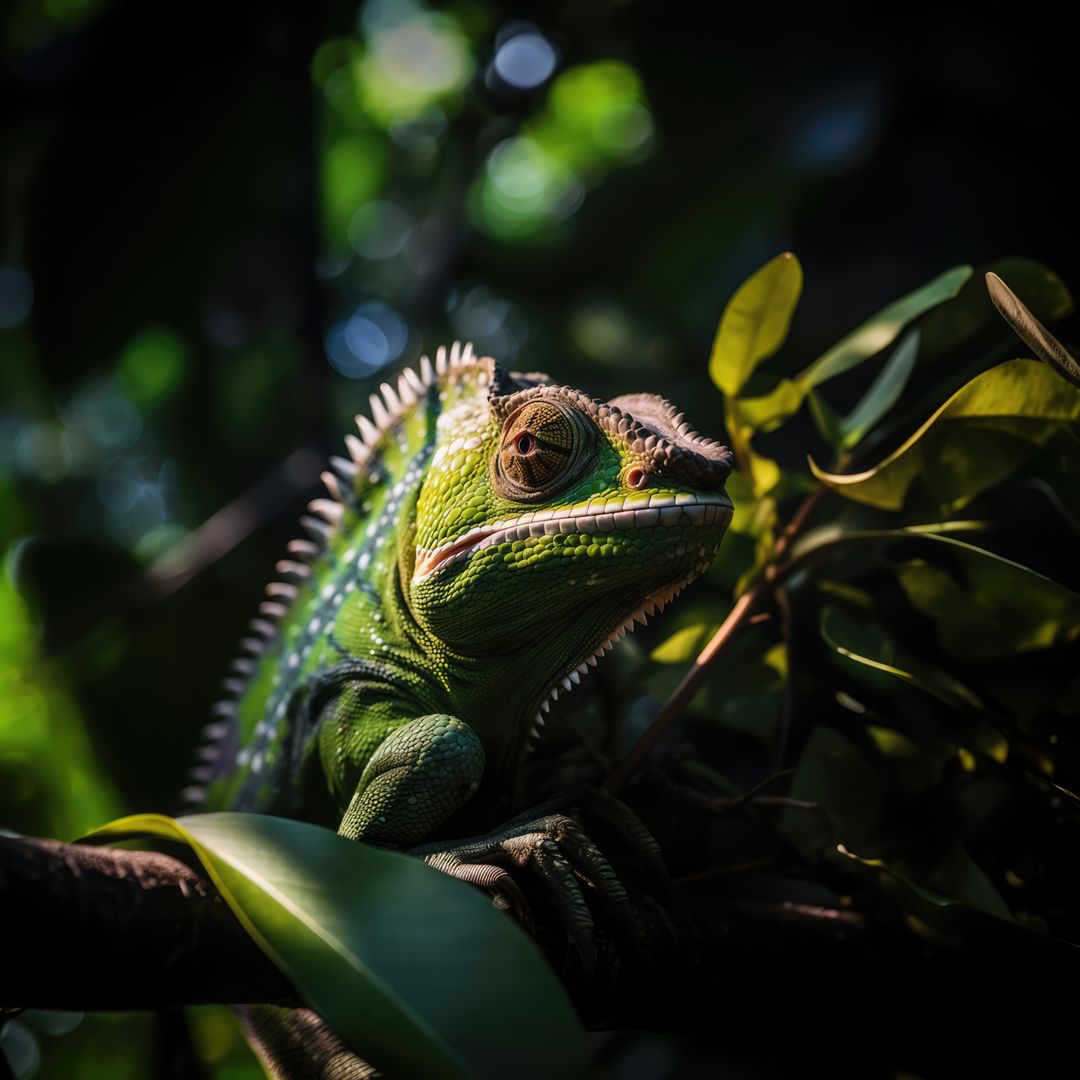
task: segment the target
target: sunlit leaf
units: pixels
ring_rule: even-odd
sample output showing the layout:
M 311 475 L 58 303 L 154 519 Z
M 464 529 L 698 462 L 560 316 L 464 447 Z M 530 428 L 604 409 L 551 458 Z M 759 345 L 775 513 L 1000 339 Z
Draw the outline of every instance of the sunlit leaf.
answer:
M 720 624 L 696 624 L 681 628 L 652 651 L 651 659 L 659 663 L 668 664 L 685 664 L 693 661 L 712 637 Z
M 883 627 L 876 623 L 858 624 L 837 608 L 825 607 L 821 613 L 820 628 L 824 641 L 840 655 L 867 668 L 884 673 L 918 687 L 956 709 L 967 712 L 983 709 L 981 701 L 968 687 L 949 673 L 904 652 Z
M 723 312 L 713 344 L 709 365 L 710 376 L 725 396 L 735 397 L 758 365 L 778 350 L 787 336 L 792 316 L 802 291 L 803 273 L 798 259 L 790 252 L 783 252 L 757 271 L 738 288 Z
M 909 560 L 893 567 L 912 606 L 935 620 L 939 644 L 951 654 L 966 660 L 982 660 L 1066 644 L 1080 638 L 1080 596 L 1029 568 L 967 545 L 954 545 L 952 551 L 960 566 L 964 580 L 958 580 L 948 570 L 922 559 Z
M 849 450 L 858 444 L 866 434 L 894 405 L 902 392 L 913 369 L 919 352 L 920 335 L 916 329 L 905 336 L 883 366 L 870 387 L 852 411 L 838 422 L 839 437 L 836 441 L 839 451 Z
M 780 481 L 782 472 L 778 463 L 774 460 L 759 454 L 748 443 L 743 451 L 755 496 L 760 499 L 772 492 Z
M 767 433 L 774 430 L 799 410 L 806 396 L 806 391 L 795 382 L 783 377 L 769 394 L 751 398 L 741 397 L 731 400 L 731 408 L 739 423 L 753 431 Z
M 797 377 L 797 382 L 807 390 L 853 368 L 890 345 L 909 322 L 957 294 L 960 288 L 972 274 L 974 268 L 966 265 L 950 269 L 927 284 L 891 304 L 863 323 L 820 357 Z
M 407 856 L 347 840 L 314 825 L 264 815 L 223 813 L 173 819 L 153 813 L 124 818 L 90 834 L 97 841 L 140 834 L 189 843 L 244 928 L 297 988 L 304 1000 L 365 1058 L 389 1075 L 444 1077 L 585 1075 L 583 1044 L 573 1011 L 541 954 L 525 934 L 476 891 Z
M 1043 360 L 1075 386 L 1080 387 L 1080 365 L 1065 348 L 1041 323 L 997 274 L 989 271 L 985 276 L 988 291 L 995 306 L 1021 339 L 1032 349 L 1036 356 Z
M 1080 418 L 1080 393 L 1045 365 L 1031 360 L 1011 360 L 980 374 L 954 394 L 901 446 L 873 468 L 851 475 L 832 474 L 809 462 L 816 477 L 847 498 L 885 510 L 901 509 L 914 490 L 945 514 L 963 507 L 981 492 L 1011 474 L 1040 448 L 1062 426 Z
M 811 390 L 828 380 L 848 371 L 874 356 L 893 343 L 908 323 L 955 296 L 973 272 L 971 266 L 960 266 L 952 269 L 872 316 L 792 379 L 784 379 L 766 396 L 738 401 L 739 415 L 743 422 L 756 430 L 767 432 L 776 428 L 798 410 Z

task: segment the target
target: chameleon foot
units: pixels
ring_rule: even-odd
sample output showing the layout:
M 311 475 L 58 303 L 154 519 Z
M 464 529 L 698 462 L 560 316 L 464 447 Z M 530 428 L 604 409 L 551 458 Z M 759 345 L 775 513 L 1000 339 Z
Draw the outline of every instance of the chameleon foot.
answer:
M 590 975 L 596 968 L 596 948 L 593 920 L 581 886 L 594 890 L 623 926 L 634 926 L 628 895 L 611 865 L 574 819 L 562 813 L 543 813 L 541 809 L 515 819 L 490 835 L 444 844 L 428 844 L 410 850 L 433 868 L 493 892 L 497 906 L 512 906 L 521 918 L 527 910 L 525 896 L 510 870 L 527 870 L 537 875 L 546 888 L 580 956 L 584 970 Z

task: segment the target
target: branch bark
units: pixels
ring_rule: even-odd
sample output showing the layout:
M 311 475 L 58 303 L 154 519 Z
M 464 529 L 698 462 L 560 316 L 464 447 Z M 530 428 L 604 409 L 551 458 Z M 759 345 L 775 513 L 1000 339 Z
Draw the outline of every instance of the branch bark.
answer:
M 291 985 L 252 941 L 209 881 L 178 859 L 160 853 L 63 844 L 57 841 L 0 836 L 0 923 L 6 931 L 0 961 L 0 1007 L 34 1007 L 77 1010 L 163 1009 L 188 1004 L 255 1002 L 295 1003 L 298 999 Z

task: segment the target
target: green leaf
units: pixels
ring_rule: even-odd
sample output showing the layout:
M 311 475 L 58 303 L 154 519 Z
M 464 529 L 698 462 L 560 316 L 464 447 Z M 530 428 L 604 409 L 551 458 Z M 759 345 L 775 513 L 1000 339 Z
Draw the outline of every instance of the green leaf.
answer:
M 893 343 L 908 323 L 955 296 L 973 272 L 969 265 L 954 268 L 890 305 L 867 320 L 811 364 L 793 379 L 784 379 L 769 394 L 756 398 L 738 400 L 740 420 L 755 430 L 766 432 L 773 430 L 798 411 L 809 392 L 824 382 L 848 371 L 879 353 Z
M 787 337 L 791 319 L 802 291 L 803 273 L 798 259 L 791 252 L 784 252 L 763 266 L 741 285 L 724 309 L 713 344 L 709 365 L 710 375 L 717 386 L 727 397 L 735 397 L 758 365 L 777 351 Z
M 906 560 L 893 568 L 910 602 L 916 609 L 935 620 L 938 643 L 948 652 L 963 660 L 986 660 L 1070 643 L 1080 637 L 1080 595 L 1022 565 L 967 545 L 958 544 L 952 549 L 964 578 L 961 582 L 943 568 L 923 559 Z
M 815 361 L 797 377 L 798 384 L 808 390 L 855 367 L 891 344 L 909 322 L 950 298 L 954 297 L 973 272 L 973 267 L 965 265 L 950 269 L 927 284 L 891 304 L 863 323 Z
M 856 446 L 878 421 L 888 413 L 900 396 L 914 367 L 919 351 L 920 336 L 917 329 L 905 336 L 884 365 L 863 397 L 851 412 L 839 422 L 839 437 L 836 441 L 837 449 L 844 452 Z
M 958 840 L 954 840 L 943 859 L 923 883 L 910 871 L 879 859 L 861 857 L 840 844 L 838 851 L 848 859 L 851 868 L 875 883 L 888 898 L 909 914 L 913 929 L 936 944 L 999 948 L 1010 939 L 1020 948 L 1072 952 L 1076 946 L 1038 931 L 1012 917 L 999 894 Z M 955 888 L 959 895 L 950 894 Z
M 801 564 L 813 558 L 842 553 L 849 545 L 861 545 L 869 547 L 883 547 L 899 542 L 924 540 L 934 542 L 955 543 L 979 552 L 984 551 L 951 539 L 947 534 L 961 532 L 980 532 L 986 529 L 986 523 L 978 520 L 950 520 L 924 525 L 916 525 L 893 529 L 867 530 L 846 528 L 842 522 L 833 522 L 809 531 L 793 544 L 790 558 L 792 563 Z
M 1075 386 L 1080 387 L 1080 365 L 1065 348 L 1041 323 L 997 274 L 989 271 L 985 276 L 988 290 L 994 305 L 1020 338 L 1032 349 L 1035 354 Z
M 961 712 L 983 711 L 983 704 L 970 689 L 949 673 L 905 653 L 878 623 L 858 624 L 837 608 L 825 607 L 821 613 L 820 628 L 824 641 L 840 655 L 858 664 L 894 677 L 921 689 Z
M 220 812 L 174 819 L 152 813 L 123 818 L 91 833 L 96 841 L 141 834 L 189 843 L 237 918 L 303 997 L 358 1053 L 388 1075 L 441 1077 L 586 1075 L 583 1042 L 573 1010 L 539 951 L 524 933 L 474 889 L 433 870 L 409 856 L 350 841 L 315 825 L 263 815 Z
M 822 394 L 815 390 L 811 390 L 807 397 L 811 417 L 819 433 L 826 442 L 833 446 L 837 446 L 840 442 L 842 437 L 841 424 L 841 417 L 828 403 Z
M 981 492 L 1013 473 L 1063 426 L 1080 418 L 1080 393 L 1044 365 L 1032 360 L 1012 360 L 980 374 L 955 393 L 901 446 L 873 468 L 857 474 L 841 475 L 827 473 L 810 460 L 810 467 L 816 477 L 846 498 L 882 509 L 900 510 L 913 490 L 941 512 L 950 513 L 964 506 Z
M 784 378 L 768 394 L 751 398 L 742 397 L 728 400 L 734 415 L 739 423 L 752 431 L 767 433 L 777 428 L 800 409 L 806 396 L 806 391 L 794 381 Z

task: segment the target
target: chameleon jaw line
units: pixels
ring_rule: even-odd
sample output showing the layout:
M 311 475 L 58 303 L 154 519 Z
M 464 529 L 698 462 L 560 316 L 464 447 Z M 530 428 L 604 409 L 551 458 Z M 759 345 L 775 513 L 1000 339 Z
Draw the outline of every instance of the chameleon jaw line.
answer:
M 730 500 L 722 496 L 698 496 L 687 492 L 674 495 L 630 496 L 625 499 L 595 500 L 586 505 L 567 509 L 530 512 L 484 528 L 477 528 L 435 549 L 418 549 L 413 579 L 414 584 L 470 557 L 478 551 L 501 543 L 560 534 L 606 532 L 623 529 L 680 526 L 727 525 L 732 513 Z

